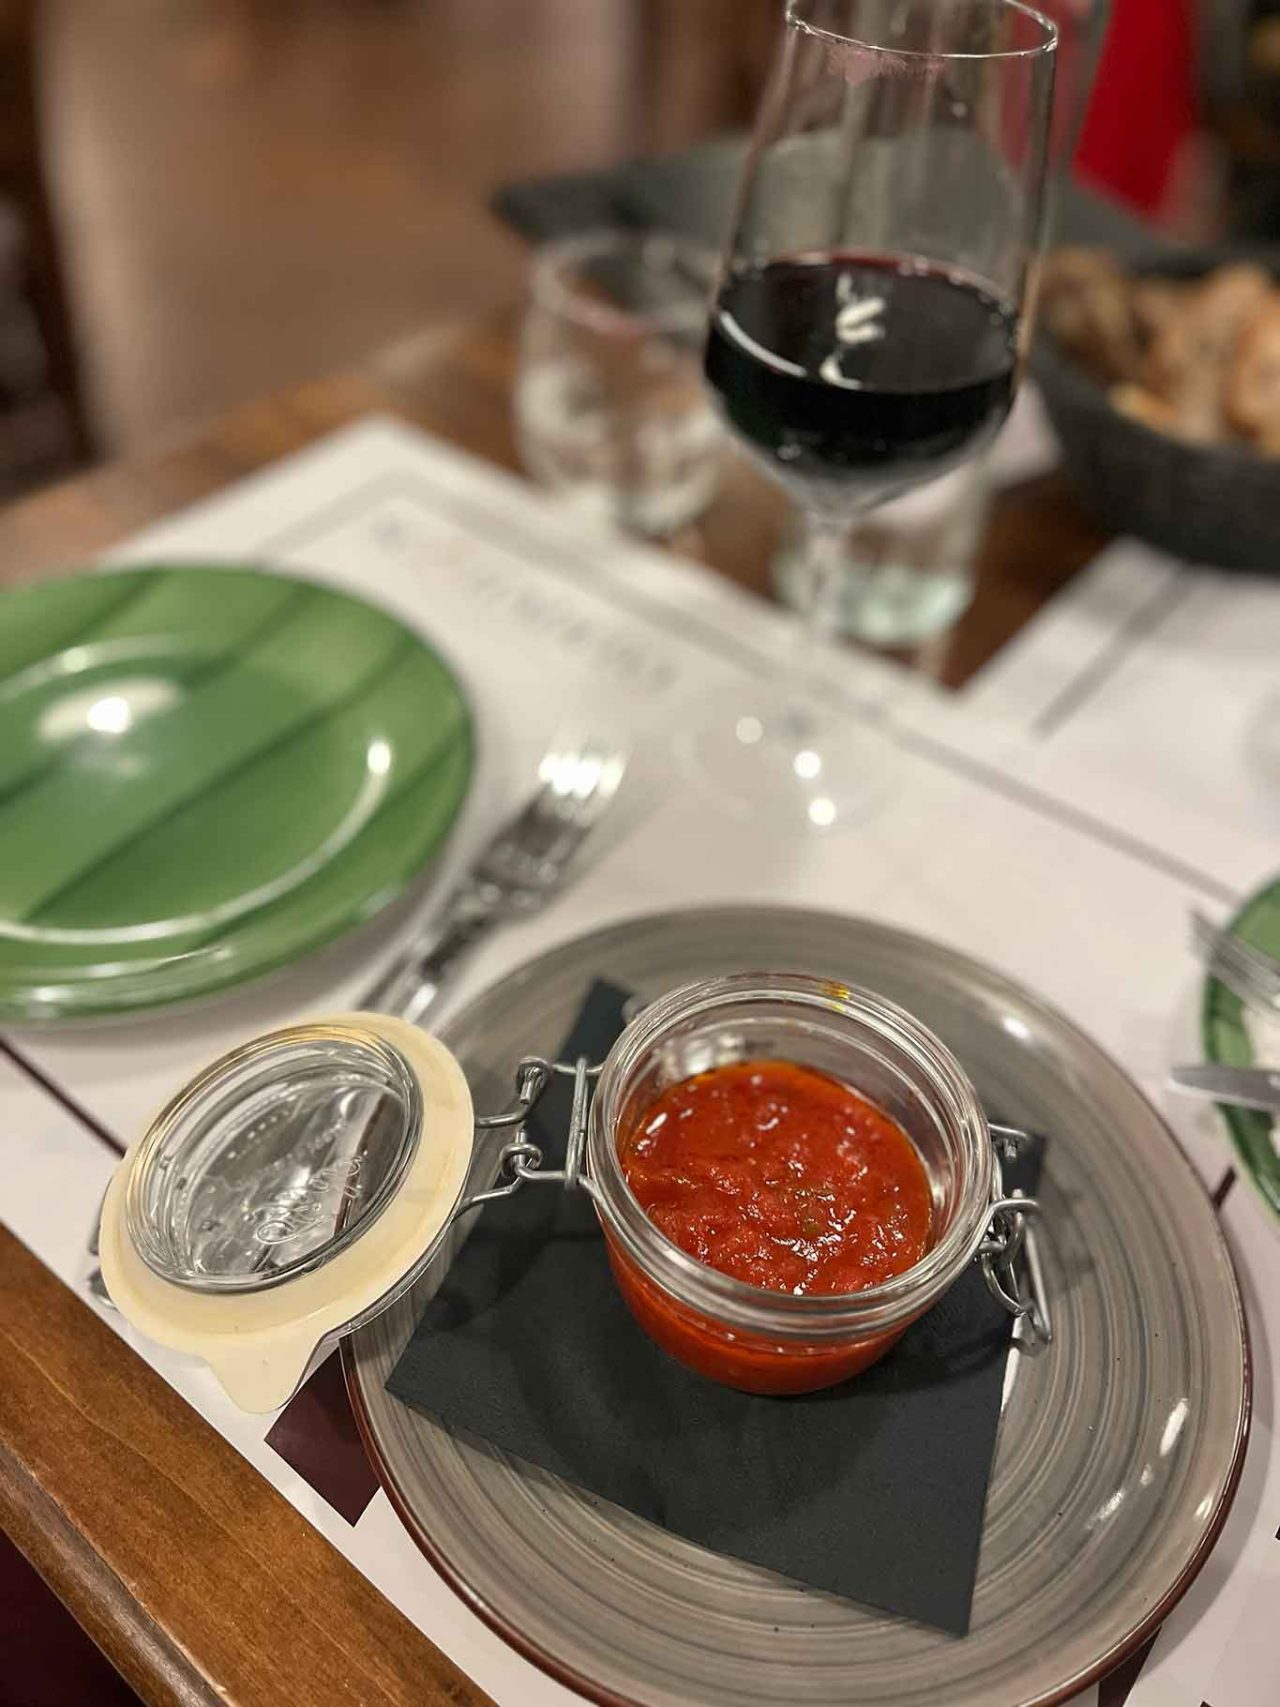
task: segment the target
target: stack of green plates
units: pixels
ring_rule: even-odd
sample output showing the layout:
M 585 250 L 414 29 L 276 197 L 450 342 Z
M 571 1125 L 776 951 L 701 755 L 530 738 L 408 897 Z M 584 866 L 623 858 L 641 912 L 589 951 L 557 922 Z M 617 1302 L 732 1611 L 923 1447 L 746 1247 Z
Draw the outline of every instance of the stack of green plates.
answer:
M 83 575 L 10 594 L 0 604 L 0 1019 L 13 1020 L 101 1014 L 209 993 L 290 961 L 382 908 L 437 850 L 461 808 L 472 764 L 470 717 L 458 684 L 436 653 L 388 614 L 323 586 L 256 569 L 159 566 L 119 573 Z

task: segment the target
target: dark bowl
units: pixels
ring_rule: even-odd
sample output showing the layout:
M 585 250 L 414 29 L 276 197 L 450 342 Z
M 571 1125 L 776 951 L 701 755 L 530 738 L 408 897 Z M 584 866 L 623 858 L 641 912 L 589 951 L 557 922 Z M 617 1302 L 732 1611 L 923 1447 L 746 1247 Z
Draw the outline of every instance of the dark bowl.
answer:
M 1037 340 L 1032 366 L 1062 448 L 1065 474 L 1083 502 L 1108 527 L 1135 535 L 1178 557 L 1228 568 L 1280 573 L 1280 459 L 1261 456 L 1240 445 L 1194 445 L 1163 434 L 1113 408 L 1104 388 L 1044 330 Z M 1199 278 L 1228 260 L 1257 260 L 1280 276 L 1280 256 L 1253 252 L 1162 256 L 1139 263 L 1133 270 L 1147 277 Z

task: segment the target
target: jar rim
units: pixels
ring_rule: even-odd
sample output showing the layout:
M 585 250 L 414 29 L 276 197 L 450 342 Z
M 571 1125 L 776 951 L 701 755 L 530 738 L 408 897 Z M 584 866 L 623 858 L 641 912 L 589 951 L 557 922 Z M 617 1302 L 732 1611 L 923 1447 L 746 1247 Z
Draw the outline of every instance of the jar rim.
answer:
M 592 1106 L 586 1150 L 594 1197 L 609 1232 L 652 1282 L 694 1311 L 715 1317 L 736 1329 L 786 1340 L 810 1341 L 884 1332 L 912 1321 L 953 1283 L 975 1254 L 986 1229 L 994 1166 L 988 1122 L 973 1088 L 952 1052 L 910 1012 L 876 993 L 831 979 L 796 973 L 759 972 L 717 976 L 677 988 L 643 1009 L 622 1033 L 603 1067 Z M 631 1188 L 618 1158 L 615 1140 L 622 1099 L 632 1073 L 672 1027 L 692 1014 L 738 1006 L 752 999 L 794 1003 L 798 1009 L 856 1020 L 891 1044 L 911 1063 L 915 1086 L 950 1130 L 968 1167 L 959 1201 L 940 1237 L 918 1263 L 878 1285 L 853 1293 L 797 1295 L 755 1285 L 710 1266 L 679 1247 L 648 1217 Z

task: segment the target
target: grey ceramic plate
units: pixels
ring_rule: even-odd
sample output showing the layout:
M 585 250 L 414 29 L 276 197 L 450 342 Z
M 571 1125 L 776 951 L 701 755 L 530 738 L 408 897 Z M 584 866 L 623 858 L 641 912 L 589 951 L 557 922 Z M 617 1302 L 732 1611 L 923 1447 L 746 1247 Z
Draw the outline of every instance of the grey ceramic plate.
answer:
M 984 1533 L 971 1634 L 960 1640 L 829 1597 L 696 1547 L 495 1450 L 454 1437 L 385 1394 L 384 1383 L 422 1304 L 411 1296 L 358 1334 L 348 1350 L 348 1378 L 359 1419 L 387 1490 L 424 1553 L 485 1619 L 544 1668 L 596 1701 L 755 1707 L 778 1704 L 893 1703 L 895 1707 L 995 1707 L 1062 1700 L 1115 1663 L 1161 1620 L 1203 1563 L 1227 1513 L 1243 1454 L 1250 1405 L 1247 1343 L 1237 1282 L 1209 1201 L 1170 1134 L 1131 1082 L 1069 1022 L 996 973 L 921 939 L 854 919 L 776 909 L 736 909 L 654 917 L 599 931 L 536 960 L 475 1002 L 446 1029 L 481 1101 L 501 1098 L 520 1054 L 555 1049 L 591 980 L 600 974 L 649 996 L 703 974 L 771 967 L 830 974 L 889 994 L 929 1023 L 961 1057 L 990 1110 L 1053 1134 L 1043 1187 L 1057 1340 L 1041 1355 L 1013 1352 Z

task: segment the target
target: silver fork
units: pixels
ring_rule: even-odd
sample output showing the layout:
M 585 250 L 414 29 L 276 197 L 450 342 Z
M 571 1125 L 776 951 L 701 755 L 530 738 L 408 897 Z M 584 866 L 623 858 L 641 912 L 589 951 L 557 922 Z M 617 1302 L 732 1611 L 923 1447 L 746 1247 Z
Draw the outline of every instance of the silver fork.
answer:
M 539 766 L 539 785 L 529 800 L 487 845 L 459 883 L 386 970 L 366 992 L 360 1005 L 367 1010 L 392 1012 L 416 1023 L 433 1003 L 457 962 L 483 934 L 502 921 L 535 913 L 564 885 L 585 842 L 613 801 L 627 767 L 628 753 L 614 742 L 590 738 L 577 741 L 558 741 Z
M 1202 914 L 1193 911 L 1192 919 L 1193 940 L 1210 973 L 1242 1000 L 1263 1009 L 1280 1011 L 1280 961 L 1229 932 L 1221 930 Z

